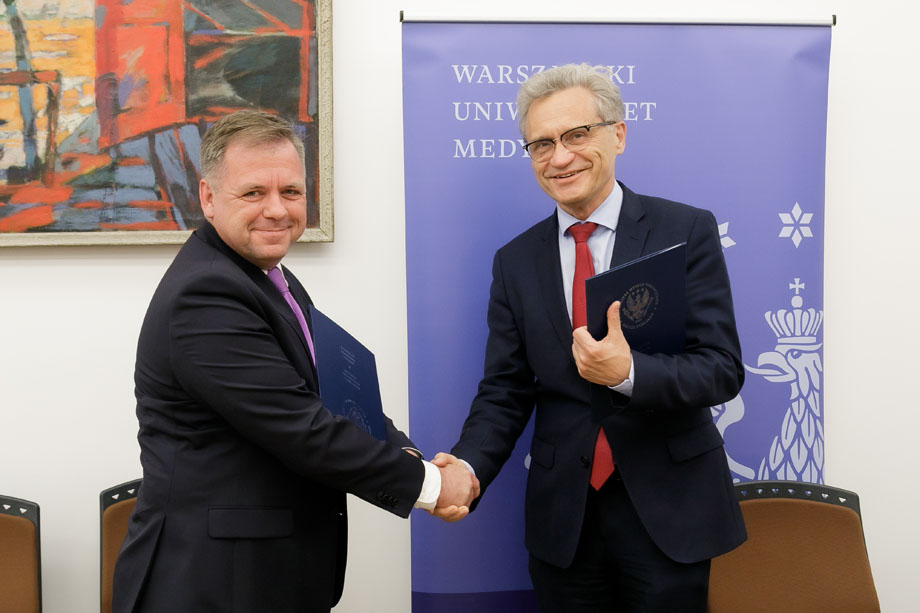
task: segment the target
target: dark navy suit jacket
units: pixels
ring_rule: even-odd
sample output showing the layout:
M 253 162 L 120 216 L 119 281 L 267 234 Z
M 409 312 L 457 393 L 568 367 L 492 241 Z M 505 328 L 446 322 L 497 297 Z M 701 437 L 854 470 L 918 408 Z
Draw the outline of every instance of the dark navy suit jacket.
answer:
M 740 390 L 744 375 L 729 283 L 715 220 L 710 212 L 666 200 L 636 194 L 625 187 L 611 265 L 617 265 L 686 240 L 688 248 L 686 275 L 686 343 L 683 353 L 674 355 L 633 353 L 635 385 L 631 398 L 580 378 L 572 354 L 572 331 L 563 292 L 555 213 L 503 246 L 495 255 L 488 313 L 489 332 L 483 377 L 453 454 L 472 463 L 484 492 L 508 457 L 535 408 L 535 425 L 526 495 L 526 546 L 534 557 L 563 568 L 573 561 L 584 517 L 593 448 L 599 425 L 604 425 L 616 466 L 640 519 L 659 548 L 672 559 L 686 563 L 711 558 L 738 546 L 747 536 L 735 497 L 720 434 L 712 422 L 710 406 L 732 399 Z
M 389 442 L 378 441 L 346 419 L 336 418 L 322 405 L 305 339 L 293 312 L 263 272 L 232 251 L 207 224 L 189 238 L 166 273 L 152 299 L 139 338 L 135 377 L 143 483 L 114 573 L 114 612 L 326 612 L 339 600 L 344 576 L 346 547 L 346 491 L 405 518 L 419 495 L 424 473 L 422 462 L 401 450 L 412 443 L 387 420 Z M 310 298 L 290 271 L 284 270 L 293 295 L 306 313 Z

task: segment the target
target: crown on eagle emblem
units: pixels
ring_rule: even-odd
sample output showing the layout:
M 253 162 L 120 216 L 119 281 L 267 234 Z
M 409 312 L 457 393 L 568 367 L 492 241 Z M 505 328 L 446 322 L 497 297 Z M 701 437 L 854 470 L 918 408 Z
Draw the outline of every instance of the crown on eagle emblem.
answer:
M 800 290 L 805 289 L 805 284 L 800 282 L 800 278 L 795 278 L 793 283 L 789 283 L 789 289 L 794 290 L 795 294 L 791 299 L 792 310 L 783 309 L 765 312 L 765 319 L 777 338 L 780 344 L 801 344 L 817 342 L 817 334 L 823 321 L 823 312 L 812 308 L 805 309 L 801 308 L 804 301 L 802 297 L 798 295 Z

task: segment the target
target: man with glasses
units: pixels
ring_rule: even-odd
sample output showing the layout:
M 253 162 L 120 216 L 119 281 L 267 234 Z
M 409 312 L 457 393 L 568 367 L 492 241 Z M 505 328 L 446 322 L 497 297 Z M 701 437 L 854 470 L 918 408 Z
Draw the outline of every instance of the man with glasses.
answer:
M 732 399 L 740 390 L 744 376 L 727 272 L 713 214 L 700 208 L 636 194 L 615 180 L 614 161 L 625 149 L 624 109 L 618 90 L 605 70 L 584 64 L 559 66 L 533 76 L 521 86 L 517 103 L 521 130 L 538 184 L 557 204 L 552 214 L 505 245 L 495 255 L 488 313 L 489 332 L 484 373 L 460 438 L 450 454 L 438 454 L 436 465 L 464 461 L 479 479 L 483 494 L 502 467 L 536 407 L 526 498 L 526 545 L 530 554 L 530 573 L 542 611 L 706 611 L 710 559 L 737 547 L 746 537 L 719 433 L 712 422 L 710 406 Z M 595 341 L 584 327 L 584 277 L 680 242 L 687 242 L 685 347 L 679 355 L 647 354 L 631 350 L 620 329 L 618 302 L 607 311 L 609 334 Z M 435 512 L 450 520 L 450 512 Z

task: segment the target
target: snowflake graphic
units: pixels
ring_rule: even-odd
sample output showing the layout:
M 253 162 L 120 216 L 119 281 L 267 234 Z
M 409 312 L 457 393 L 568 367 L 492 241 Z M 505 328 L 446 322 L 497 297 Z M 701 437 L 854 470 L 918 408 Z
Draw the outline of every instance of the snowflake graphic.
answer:
M 724 250 L 728 248 L 735 245 L 736 243 L 733 239 L 728 236 L 728 229 L 729 221 L 718 225 L 718 229 L 720 237 L 721 244 Z
M 797 201 L 790 213 L 779 213 L 779 217 L 784 225 L 778 236 L 781 238 L 790 238 L 797 249 L 804 238 L 814 237 L 812 231 L 808 224 L 812 221 L 813 213 L 803 213 Z

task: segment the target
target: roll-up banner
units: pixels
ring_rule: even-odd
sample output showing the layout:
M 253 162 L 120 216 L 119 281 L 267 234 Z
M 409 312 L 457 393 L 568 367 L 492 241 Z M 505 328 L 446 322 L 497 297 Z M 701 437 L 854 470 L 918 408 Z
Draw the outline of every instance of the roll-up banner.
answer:
M 711 210 L 715 214 L 730 275 L 747 379 L 739 396 L 711 409 L 735 480 L 784 479 L 823 483 L 824 449 L 822 385 L 822 355 L 825 138 L 831 22 L 806 24 L 676 23 L 541 23 L 416 21 L 406 18 L 402 24 L 410 410 L 411 438 L 428 454 L 449 449 L 456 441 L 482 372 L 492 256 L 499 247 L 553 211 L 554 203 L 537 187 L 518 127 L 515 97 L 522 81 L 551 66 L 574 62 L 608 66 L 626 104 L 627 148 L 616 164 L 617 178 L 635 192 L 672 199 Z M 530 426 L 476 511 L 456 525 L 417 515 L 412 523 L 413 612 L 417 613 L 536 611 L 523 543 L 524 495 L 531 430 Z

